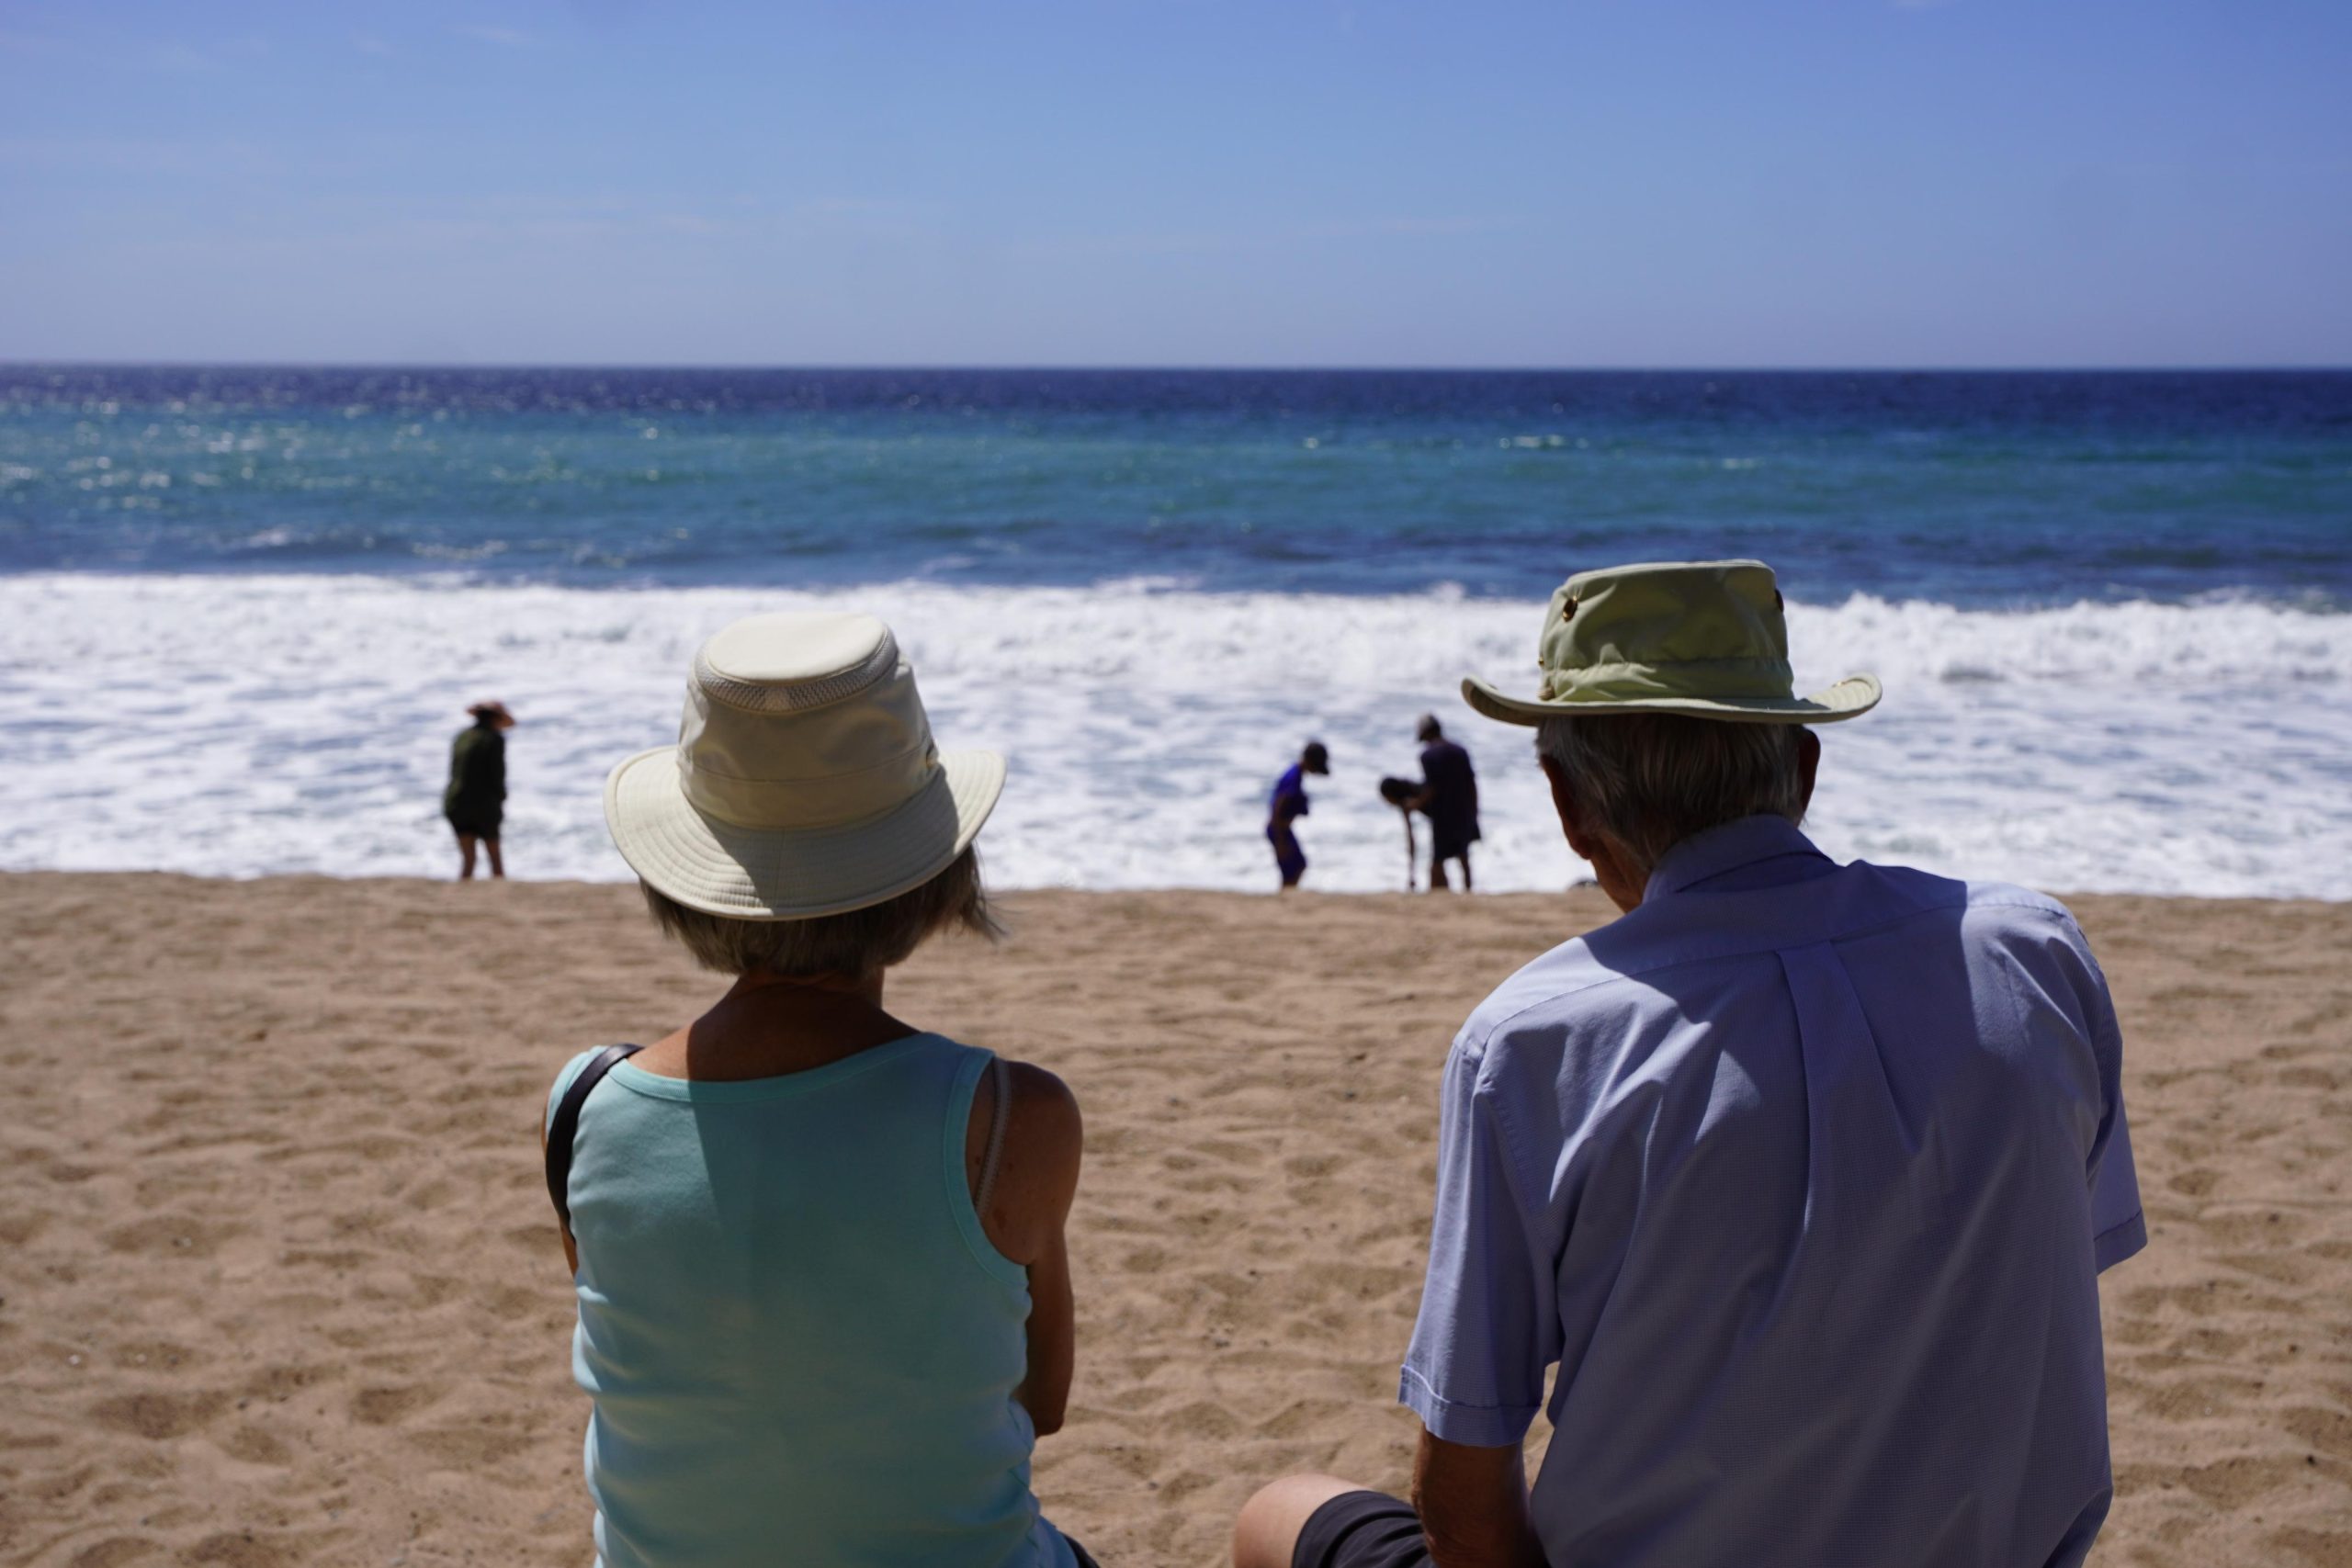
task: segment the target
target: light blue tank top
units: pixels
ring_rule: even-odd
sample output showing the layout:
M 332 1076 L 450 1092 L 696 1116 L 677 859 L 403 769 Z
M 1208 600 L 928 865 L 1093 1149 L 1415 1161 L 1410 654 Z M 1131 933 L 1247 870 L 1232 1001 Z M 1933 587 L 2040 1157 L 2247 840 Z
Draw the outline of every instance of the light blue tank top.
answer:
M 1072 1568 L 1070 1547 L 1040 1516 L 1028 1482 L 1035 1429 L 1011 1393 L 1026 1371 L 1027 1273 L 989 1244 L 969 1198 L 963 1151 L 975 1088 L 990 1053 L 921 1033 L 791 1076 L 737 1082 L 681 1081 L 619 1064 L 589 1094 L 580 1116 L 568 1190 L 580 1260 L 573 1375 L 594 1400 L 584 1454 L 601 1562 L 608 1568 L 694 1568 L 789 1562 L 883 1568 Z M 568 1063 L 549 1096 L 551 1108 L 594 1052 Z

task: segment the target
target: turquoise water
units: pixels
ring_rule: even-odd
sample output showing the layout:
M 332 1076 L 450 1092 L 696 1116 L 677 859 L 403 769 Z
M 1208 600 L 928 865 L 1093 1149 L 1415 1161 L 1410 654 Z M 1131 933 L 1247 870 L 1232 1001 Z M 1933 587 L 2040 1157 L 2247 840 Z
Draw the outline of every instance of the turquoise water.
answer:
M 900 581 L 1061 585 L 1145 577 L 1204 589 L 1379 593 L 1453 584 L 1475 595 L 1538 596 L 1575 567 L 1631 558 L 1758 554 L 1810 597 L 1865 592 L 1984 606 L 2186 598 L 2224 591 L 2333 609 L 2352 603 L 2352 375 L 1699 375 L 104 370 L 0 370 L 0 571 L 463 572 L 470 581 L 606 585 L 835 584 Z

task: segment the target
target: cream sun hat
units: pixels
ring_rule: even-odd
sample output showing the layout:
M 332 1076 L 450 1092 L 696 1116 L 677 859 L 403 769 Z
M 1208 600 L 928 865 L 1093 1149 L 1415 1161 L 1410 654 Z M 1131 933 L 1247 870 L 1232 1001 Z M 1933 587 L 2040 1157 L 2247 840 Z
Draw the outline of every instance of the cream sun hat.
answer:
M 999 798 L 1006 773 L 1004 759 L 989 751 L 938 752 L 913 677 L 888 626 L 868 615 L 802 612 L 753 616 L 728 626 L 703 645 L 693 662 L 678 744 L 634 754 L 614 769 L 605 783 L 605 818 L 620 855 L 648 885 L 681 904 L 710 913 L 751 920 L 804 919 L 870 907 L 913 889 L 949 865 L 971 842 Z
M 1809 697 L 1794 696 L 1782 601 L 1770 568 L 1755 559 L 1626 565 L 1572 575 L 1552 598 L 1539 642 L 1537 664 L 1544 675 L 1533 699 L 1510 696 L 1475 676 L 1463 681 L 1463 696 L 1479 713 L 1508 723 L 1534 725 L 1553 716 L 1655 712 L 1743 722 L 1816 724 L 1859 717 L 1880 701 L 1881 684 L 1871 674 L 1852 675 Z

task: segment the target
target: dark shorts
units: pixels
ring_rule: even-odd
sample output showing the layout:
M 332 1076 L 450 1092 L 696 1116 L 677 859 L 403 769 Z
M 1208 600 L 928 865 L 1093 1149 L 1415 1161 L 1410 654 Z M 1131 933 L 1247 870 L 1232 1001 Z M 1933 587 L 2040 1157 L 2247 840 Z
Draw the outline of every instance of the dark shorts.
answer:
M 1456 809 L 1430 813 L 1430 834 L 1433 859 L 1442 860 L 1465 858 L 1472 843 L 1479 840 L 1481 834 L 1476 814 Z
M 1293 1568 L 1426 1568 L 1431 1562 L 1417 1514 L 1409 1505 L 1395 1497 L 1367 1489 L 1345 1493 L 1322 1505 L 1310 1516 L 1301 1532 L 1294 1553 Z
M 1306 868 L 1307 862 L 1292 830 L 1286 827 L 1269 825 L 1267 836 L 1273 848 L 1277 866 L 1285 886 L 1295 885 Z
M 1101 1568 L 1097 1562 L 1081 1544 L 1073 1538 L 1064 1536 L 1065 1542 L 1070 1547 L 1078 1568 Z
M 493 840 L 500 839 L 501 817 L 498 813 L 462 816 L 457 813 L 445 812 L 445 817 L 456 833 L 461 836 L 471 836 Z

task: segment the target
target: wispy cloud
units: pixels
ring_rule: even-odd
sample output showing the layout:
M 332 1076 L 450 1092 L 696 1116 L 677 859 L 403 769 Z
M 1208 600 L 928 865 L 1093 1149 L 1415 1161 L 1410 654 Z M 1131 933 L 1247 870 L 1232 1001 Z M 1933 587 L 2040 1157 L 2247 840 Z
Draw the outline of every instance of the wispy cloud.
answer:
M 1087 254 L 1135 255 L 1203 254 L 1280 249 L 1304 243 L 1466 235 L 1506 231 L 1524 224 L 1524 214 L 1394 215 L 1279 225 L 1261 230 L 1141 231 L 1069 235 L 1042 240 L 1023 249 L 1037 254 Z
M 359 52 L 375 57 L 390 57 L 399 52 L 388 42 L 380 38 L 369 35 L 360 35 L 354 38 L 354 46 Z
M 224 265 L 264 261 L 294 246 L 322 265 L 349 256 L 434 257 L 478 266 L 537 265 L 551 257 L 580 254 L 678 258 L 724 251 L 762 255 L 794 247 L 876 239 L 907 239 L 935 233 L 922 204 L 843 197 L 746 206 L 721 197 L 708 205 L 674 195 L 620 190 L 567 195 L 516 191 L 457 199 L 328 197 L 235 226 L 139 238 L 139 254 L 199 255 Z M 0 137 L 0 170 L 28 150 Z
M 256 34 L 214 40 L 201 47 L 174 39 L 145 40 L 121 47 L 101 47 L 90 41 L 0 29 L 0 52 L 50 57 L 79 66 L 186 73 L 211 72 L 231 62 L 258 58 L 270 53 L 269 39 Z
M 250 34 L 238 38 L 216 39 L 201 47 L 176 40 L 165 40 L 155 45 L 147 51 L 141 62 L 152 69 L 168 72 L 212 73 L 232 62 L 262 58 L 270 52 L 270 41 L 264 36 Z
M 211 55 L 203 51 L 183 43 L 166 42 L 155 45 L 145 53 L 144 62 L 155 69 L 169 72 L 209 72 L 217 68 L 217 62 Z
M 519 29 L 500 26 L 474 24 L 459 24 L 452 27 L 451 31 L 458 35 L 477 41 L 512 49 L 533 49 L 540 46 L 538 38 Z
M 282 175 L 287 162 L 271 149 L 245 141 L 111 138 L 34 137 L 0 137 L 0 167 L 156 175 L 180 179 Z
M 1330 239 L 1462 234 L 1491 231 L 1517 227 L 1525 220 L 1522 214 L 1494 214 L 1416 217 L 1399 216 L 1304 226 L 1294 231 L 1301 239 Z
M 931 205 L 890 197 L 830 196 L 791 204 L 791 210 L 798 216 L 816 218 L 866 218 L 899 219 L 920 215 L 929 210 Z

